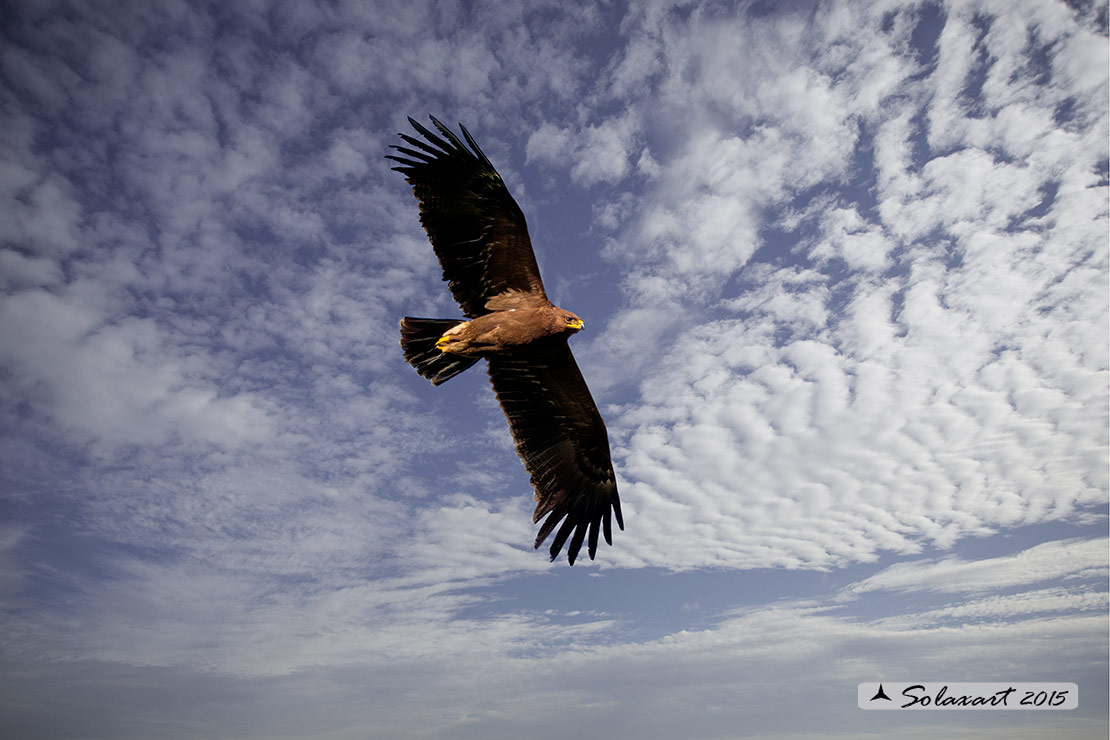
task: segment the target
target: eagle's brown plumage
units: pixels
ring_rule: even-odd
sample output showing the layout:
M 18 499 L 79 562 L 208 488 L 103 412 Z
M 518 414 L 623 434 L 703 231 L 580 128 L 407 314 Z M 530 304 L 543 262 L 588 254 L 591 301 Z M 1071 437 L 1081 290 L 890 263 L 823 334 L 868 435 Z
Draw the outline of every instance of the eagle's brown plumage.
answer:
M 408 119 L 426 141 L 400 133 L 407 146 L 393 145 L 402 156 L 387 155 L 401 166 L 392 168 L 404 174 L 420 204 L 421 221 L 442 267 L 443 277 L 469 321 L 404 317 L 401 322 L 401 341 L 406 361 L 437 386 L 485 357 L 492 385 L 507 418 L 517 451 L 530 475 L 537 503 L 532 522 L 545 518 L 535 542 L 536 549 L 555 530 L 549 553 L 553 561 L 567 542 L 567 560 L 573 565 L 584 541 L 590 558 L 594 559 L 600 532 L 611 545 L 611 518 L 624 528 L 605 426 L 568 346 L 568 336 L 584 327 L 579 317 L 550 303 L 545 293 L 524 217 L 496 170 L 463 126 L 459 125 L 469 148 L 433 116 L 432 122 L 443 137 Z

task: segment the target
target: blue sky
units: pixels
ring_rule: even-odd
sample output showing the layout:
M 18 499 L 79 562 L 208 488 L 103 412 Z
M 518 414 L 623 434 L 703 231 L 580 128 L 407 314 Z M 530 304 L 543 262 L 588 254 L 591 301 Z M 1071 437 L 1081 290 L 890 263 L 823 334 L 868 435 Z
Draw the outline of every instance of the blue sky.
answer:
M 20 738 L 659 738 L 1090 738 L 1107 736 L 1108 272 L 1108 59 L 1106 2 L 563 3 L 257 2 L 31 2 L 7 8 L 0 29 L 0 599 L 0 723 Z M 573 568 L 533 550 L 529 483 L 480 366 L 435 389 L 402 362 L 396 329 L 401 315 L 456 316 L 407 186 L 384 158 L 407 117 L 465 123 L 525 210 L 549 295 L 588 324 L 571 344 L 608 424 L 627 528 Z M 1074 712 L 865 712 L 855 708 L 857 683 L 878 680 L 1075 681 L 1081 706 Z

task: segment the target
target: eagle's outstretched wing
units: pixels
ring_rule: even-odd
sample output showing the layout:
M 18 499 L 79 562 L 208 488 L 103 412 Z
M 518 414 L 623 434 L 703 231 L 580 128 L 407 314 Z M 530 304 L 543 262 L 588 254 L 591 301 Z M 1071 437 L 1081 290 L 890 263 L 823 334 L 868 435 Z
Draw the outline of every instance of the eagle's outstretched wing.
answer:
M 553 561 L 569 538 L 568 561 L 573 564 L 585 540 L 591 560 L 595 556 L 600 531 L 611 546 L 611 520 L 614 516 L 621 530 L 624 525 L 610 456 L 607 430 L 563 335 L 542 339 L 513 351 L 495 353 L 488 356 L 488 370 L 496 395 L 506 415 L 517 450 L 531 476 L 537 504 L 532 521 L 546 517 L 534 544 L 536 548 L 558 527 L 549 551 Z
M 523 213 L 508 191 L 500 176 L 465 128 L 459 124 L 469 149 L 446 127 L 432 116 L 432 122 L 445 139 L 428 130 L 410 117 L 409 122 L 428 142 L 400 133 L 409 147 L 392 145 L 402 156 L 387 156 L 401 165 L 392 169 L 404 174 L 420 204 L 421 222 L 430 239 L 452 293 L 466 316 L 471 318 L 490 312 L 489 300 L 508 291 L 519 292 L 547 302 Z

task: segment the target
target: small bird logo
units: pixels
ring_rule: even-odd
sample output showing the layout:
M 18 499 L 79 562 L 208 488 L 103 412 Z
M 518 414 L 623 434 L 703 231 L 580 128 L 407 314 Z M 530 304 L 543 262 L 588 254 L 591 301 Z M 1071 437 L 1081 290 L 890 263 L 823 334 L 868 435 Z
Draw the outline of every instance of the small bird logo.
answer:
M 883 699 L 889 701 L 893 701 L 885 692 L 881 683 L 879 684 L 878 690 L 874 696 L 869 700 L 872 701 L 879 699 Z

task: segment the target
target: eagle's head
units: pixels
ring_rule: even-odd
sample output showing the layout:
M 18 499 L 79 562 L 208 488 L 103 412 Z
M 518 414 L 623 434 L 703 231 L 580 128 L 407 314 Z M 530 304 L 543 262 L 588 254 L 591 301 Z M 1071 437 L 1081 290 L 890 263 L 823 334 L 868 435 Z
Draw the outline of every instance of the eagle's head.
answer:
M 562 324 L 561 329 L 570 332 L 576 332 L 583 329 L 585 325 L 583 320 L 573 313 L 559 308 L 559 320 Z

